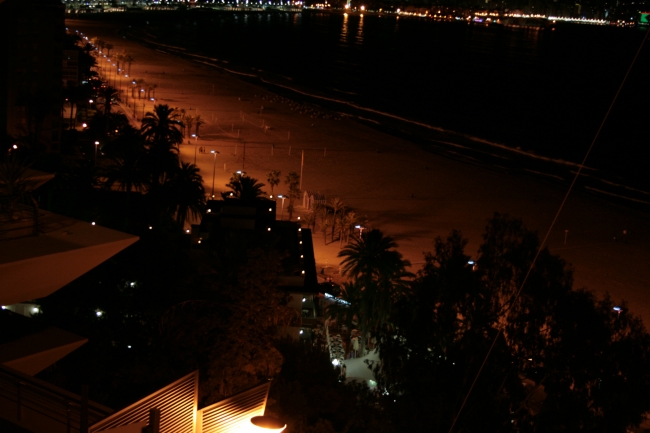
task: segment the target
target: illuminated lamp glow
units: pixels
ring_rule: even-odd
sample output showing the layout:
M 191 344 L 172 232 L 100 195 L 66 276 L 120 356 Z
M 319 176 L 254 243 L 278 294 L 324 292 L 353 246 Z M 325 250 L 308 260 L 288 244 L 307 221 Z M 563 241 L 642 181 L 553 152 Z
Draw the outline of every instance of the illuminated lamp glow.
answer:
M 186 233 L 190 233 L 190 230 L 188 229 L 186 229 Z
M 306 298 L 303 297 L 302 302 L 306 302 Z
M 152 226 L 149 226 L 149 230 L 152 230 Z
M 95 226 L 93 225 L 97 224 L 93 221 L 92 223 L 91 221 L 91 225 Z
M 619 306 L 615 306 L 614 305 L 613 310 L 618 312 L 621 311 L 621 307 Z
M 334 366 L 338 366 L 339 364 L 339 363 L 338 359 L 334 358 L 336 359 L 332 360 L 332 363 Z
M 273 417 L 267 416 L 255 416 L 250 419 L 250 423 L 248 431 L 253 432 L 269 432 L 280 433 L 285 430 L 286 424 L 278 419 Z
M 303 334 L 303 330 L 301 330 L 300 329 L 299 334 Z
M 268 226 L 267 231 L 271 231 L 271 228 L 269 227 Z
M 269 212 L 273 211 L 272 210 L 272 208 L 269 208 Z
M 209 209 L 208 208 L 207 213 L 210 213 L 211 211 L 211 209 Z

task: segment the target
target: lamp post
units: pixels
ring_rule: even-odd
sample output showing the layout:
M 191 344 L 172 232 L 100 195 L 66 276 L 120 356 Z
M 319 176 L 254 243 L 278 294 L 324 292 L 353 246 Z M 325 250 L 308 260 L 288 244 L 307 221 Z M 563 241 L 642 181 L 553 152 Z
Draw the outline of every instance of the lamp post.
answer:
M 98 149 L 99 141 L 95 141 L 95 161 L 97 158 L 97 153 Z
M 214 198 L 214 185 L 215 181 L 216 163 L 216 155 L 220 153 L 219 152 L 215 150 L 211 150 L 211 152 L 213 155 L 214 156 L 213 161 L 213 176 L 212 189 L 211 198 Z
M 194 165 L 196 165 L 197 149 L 197 147 L 198 135 L 194 134 L 191 136 L 195 138 L 195 150 Z
M 366 228 L 360 225 L 356 225 L 355 228 L 359 229 L 359 237 L 361 238 L 363 230 Z
M 282 195 L 278 195 L 277 197 L 282 199 L 281 212 L 281 220 L 283 219 L 283 215 L 284 201 L 286 197 Z

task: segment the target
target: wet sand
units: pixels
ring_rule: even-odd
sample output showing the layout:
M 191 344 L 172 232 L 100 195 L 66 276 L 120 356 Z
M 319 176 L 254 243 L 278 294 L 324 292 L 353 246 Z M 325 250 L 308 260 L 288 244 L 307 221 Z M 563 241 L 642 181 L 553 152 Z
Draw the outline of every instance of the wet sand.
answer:
M 567 190 L 543 180 L 509 175 L 489 167 L 464 163 L 428 152 L 410 142 L 388 135 L 349 119 L 336 120 L 319 118 L 293 110 L 283 99 L 230 73 L 153 50 L 119 37 L 111 24 L 70 20 L 67 27 L 114 43 L 113 54 L 127 50 L 136 59 L 131 68 L 131 78 L 157 84 L 156 103 L 168 104 L 201 116 L 208 123 L 200 128 L 198 139 L 186 139 L 181 148 L 181 159 L 199 165 L 209 193 L 214 179 L 215 195 L 222 191 L 234 171 L 241 170 L 265 183 L 269 170 L 281 170 L 283 178 L 290 171 L 300 172 L 304 153 L 302 190 L 322 192 L 329 199 L 339 197 L 359 215 L 366 215 L 370 227 L 378 228 L 398 242 L 403 255 L 411 261 L 415 271 L 423 262 L 423 252 L 430 251 L 434 237 L 445 236 L 453 229 L 460 229 L 469 242 L 466 252 L 471 255 L 477 251 L 487 219 L 496 211 L 522 218 L 528 227 L 545 235 Z M 548 247 L 574 267 L 575 287 L 586 287 L 600 294 L 609 292 L 616 301 L 626 299 L 631 311 L 642 316 L 650 324 L 650 277 L 645 269 L 650 257 L 649 214 L 606 202 L 599 198 L 576 192 L 571 195 L 549 237 Z M 318 271 L 323 267 L 328 275 L 339 281 L 338 241 L 326 243 L 319 228 L 313 234 Z M 127 113 L 139 119 L 143 113 L 142 100 L 135 106 L 125 107 Z M 282 194 L 287 191 L 283 182 L 273 192 Z M 294 218 L 307 213 L 299 204 Z M 145 111 L 151 110 L 153 102 L 145 102 Z M 208 152 L 213 149 L 221 152 L 215 157 Z M 205 146 L 206 154 L 195 152 Z

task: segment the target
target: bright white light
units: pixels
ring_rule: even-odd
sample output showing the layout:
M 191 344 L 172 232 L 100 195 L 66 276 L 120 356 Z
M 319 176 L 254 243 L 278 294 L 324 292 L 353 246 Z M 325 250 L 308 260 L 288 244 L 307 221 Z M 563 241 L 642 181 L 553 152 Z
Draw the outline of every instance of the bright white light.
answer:
M 334 359 L 333 361 L 332 359 L 332 363 L 334 366 L 338 366 L 339 364 L 339 363 L 338 359 Z
M 272 208 L 269 208 L 270 213 L 272 210 Z
M 149 226 L 149 230 L 152 230 L 152 226 Z
M 186 229 L 186 233 L 190 233 L 190 230 L 188 229 Z
M 103 315 L 103 311 L 99 310 L 96 310 L 95 313 L 97 317 L 101 317 Z
M 269 228 L 268 226 L 267 231 L 269 231 L 270 233 L 271 229 L 270 226 Z
M 39 308 L 35 307 L 34 306 L 31 310 L 32 313 L 37 313 L 39 312 Z
M 302 302 L 306 302 L 306 298 L 303 297 Z
M 208 208 L 207 213 L 211 213 L 211 209 L 209 209 Z
M 303 334 L 303 330 L 300 330 L 299 334 Z
M 130 349 L 131 347 L 131 345 L 129 345 L 126 347 Z
M 6 306 L 2 305 L 4 306 L 1 306 L 2 311 L 3 310 L 7 309 Z
M 621 307 L 619 306 L 615 306 L 614 305 L 613 310 L 619 312 L 617 311 L 621 311 Z
M 92 223 L 91 221 L 91 225 L 95 226 L 93 225 L 97 224 L 93 221 Z
M 130 287 L 134 287 L 136 283 L 134 282 L 130 282 Z

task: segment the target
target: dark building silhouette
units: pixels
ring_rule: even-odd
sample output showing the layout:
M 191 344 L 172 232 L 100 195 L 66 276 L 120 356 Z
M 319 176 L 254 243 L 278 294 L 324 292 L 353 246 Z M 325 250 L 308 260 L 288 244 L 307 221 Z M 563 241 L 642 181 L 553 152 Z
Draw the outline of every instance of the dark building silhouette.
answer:
M 63 4 L 57 0 L 0 0 L 0 30 L 2 34 L 0 41 L 0 56 L 3 60 L 0 64 L 0 135 L 21 139 L 33 146 L 42 148 L 46 151 L 58 151 L 61 137 L 61 118 L 63 46 L 65 28 Z

